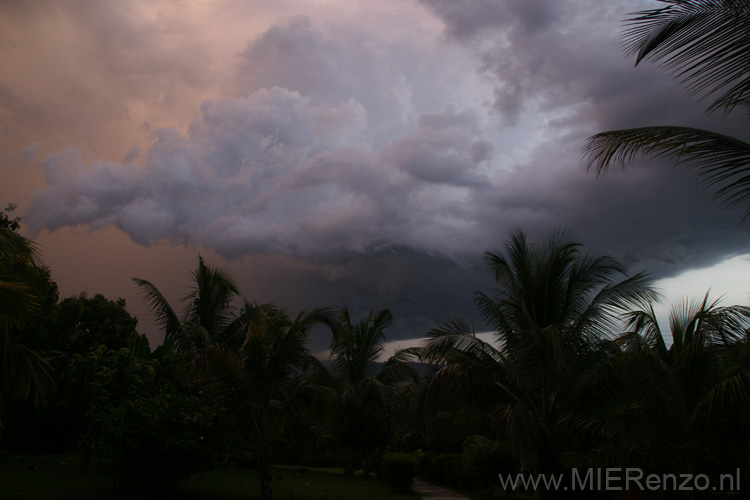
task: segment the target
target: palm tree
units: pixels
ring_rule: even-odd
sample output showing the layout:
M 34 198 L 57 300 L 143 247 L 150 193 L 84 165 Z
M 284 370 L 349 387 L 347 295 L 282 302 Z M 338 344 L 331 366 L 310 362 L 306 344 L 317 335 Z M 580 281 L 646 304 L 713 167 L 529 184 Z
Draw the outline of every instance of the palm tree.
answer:
M 385 330 L 393 321 L 392 312 L 387 309 L 377 312 L 371 311 L 357 322 L 352 322 L 348 308 L 344 307 L 335 314 L 329 314 L 323 320 L 332 331 L 332 339 L 330 352 L 337 396 L 334 413 L 340 438 L 349 449 L 350 454 L 345 469 L 345 474 L 353 474 L 356 463 L 361 456 L 364 460 L 364 474 L 369 475 L 371 451 L 387 442 L 391 433 L 393 417 L 400 404 L 406 402 L 404 385 L 417 382 L 419 377 L 414 368 L 398 356 L 391 357 L 381 367 L 377 363 L 384 349 Z
M 616 412 L 621 414 L 625 403 L 627 418 L 617 417 L 624 439 L 607 445 L 609 452 L 614 446 L 626 454 L 646 450 L 654 456 L 667 455 L 670 462 L 683 461 L 681 472 L 700 464 L 703 473 L 709 465 L 715 465 L 727 460 L 734 466 L 747 456 L 748 436 L 742 433 L 748 423 L 747 416 L 750 405 L 750 366 L 743 365 L 742 355 L 747 343 L 750 326 L 750 308 L 742 306 L 721 307 L 718 300 L 710 302 L 707 293 L 702 300 L 685 300 L 674 305 L 669 312 L 669 328 L 673 343 L 668 346 L 652 305 L 647 303 L 625 314 L 626 332 L 612 341 L 612 355 L 598 370 L 607 375 L 599 379 L 611 381 L 602 392 L 619 395 Z M 681 443 L 680 457 L 668 456 L 672 451 L 671 443 Z M 722 448 L 726 453 L 709 453 Z
M 491 327 L 495 343 L 487 342 L 478 337 L 470 325 L 461 320 L 449 321 L 429 333 L 427 342 L 421 349 L 421 358 L 443 366 L 434 376 L 429 390 L 460 404 L 472 404 L 492 413 L 496 424 L 503 429 L 528 470 L 538 474 L 550 473 L 560 465 L 560 451 L 571 445 L 564 423 L 581 405 L 581 399 L 587 396 L 575 389 L 603 357 L 601 346 L 616 326 L 616 316 L 639 302 L 656 298 L 648 277 L 643 272 L 627 278 L 621 265 L 608 256 L 581 252 L 580 245 L 561 232 L 553 233 L 543 245 L 530 244 L 522 230 L 512 230 L 503 252 L 485 252 L 485 260 L 495 279 L 496 291 L 492 296 L 478 291 L 475 300 L 487 324 Z
M 747 0 L 657 0 L 669 6 L 663 8 L 636 12 L 624 34 L 627 53 L 636 55 L 636 65 L 647 59 L 658 61 L 684 83 L 688 90 L 702 99 L 715 97 L 707 111 L 722 110 L 725 116 L 739 107 L 750 111 L 750 5 Z M 698 178 L 709 185 L 716 186 L 715 197 L 723 200 L 726 207 L 746 204 L 750 199 L 750 144 L 740 139 L 701 129 L 677 126 L 654 126 L 603 132 L 589 138 L 582 151 L 590 167 L 594 166 L 598 175 L 602 175 L 613 165 L 619 164 L 624 168 L 642 155 L 666 158 L 698 168 Z M 745 211 L 745 219 L 750 213 L 749 204 Z
M 321 312 L 316 310 L 310 313 L 302 312 L 292 320 L 284 310 L 272 304 L 253 305 L 245 304 L 244 315 L 246 320 L 242 345 L 236 350 L 216 343 L 208 347 L 207 353 L 215 379 L 216 388 L 230 411 L 241 425 L 246 424 L 256 446 L 257 471 L 262 499 L 268 499 L 272 495 L 270 462 L 273 438 L 286 420 L 317 404 L 326 397 L 326 389 L 311 383 L 302 373 L 304 366 L 315 361 L 306 346 L 309 329 L 318 322 Z
M 39 302 L 29 286 L 13 277 L 19 267 L 39 266 L 39 254 L 34 242 L 16 233 L 17 223 L 13 226 L 0 225 L 0 381 L 4 392 L 14 399 L 25 400 L 30 398 L 35 405 L 43 405 L 54 385 L 48 364 L 33 351 L 20 343 L 14 338 L 16 334 L 22 334 L 30 328 L 38 311 Z M 3 402 L 0 396 L 0 431 L 3 426 Z
M 3 328 L 21 327 L 31 319 L 36 311 L 38 306 L 37 300 L 28 286 L 13 279 L 12 275 L 16 267 L 39 266 L 39 255 L 36 245 L 30 240 L 8 229 L 0 228 L 0 318 Z
M 177 351 L 196 359 L 201 357 L 206 346 L 217 343 L 229 343 L 241 341 L 241 337 L 238 333 L 241 328 L 241 319 L 235 317 L 231 303 L 234 297 L 239 295 L 238 289 L 232 278 L 226 271 L 209 266 L 199 255 L 198 267 L 192 274 L 193 286 L 182 300 L 186 304 L 181 318 L 175 311 L 157 287 L 147 280 L 136 278 L 132 278 L 141 289 L 145 299 L 165 333 L 164 343 L 175 347 Z

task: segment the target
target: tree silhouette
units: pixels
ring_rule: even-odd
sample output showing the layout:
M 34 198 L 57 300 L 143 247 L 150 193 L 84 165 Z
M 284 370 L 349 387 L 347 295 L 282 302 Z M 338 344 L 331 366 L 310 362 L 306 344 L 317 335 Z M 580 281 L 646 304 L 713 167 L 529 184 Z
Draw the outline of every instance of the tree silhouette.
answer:
M 639 303 L 656 298 L 647 275 L 642 273 L 627 278 L 621 265 L 606 255 L 582 252 L 579 244 L 560 232 L 552 234 L 542 245 L 531 244 L 521 230 L 512 230 L 503 252 L 485 252 L 488 269 L 494 274 L 496 289 L 493 295 L 477 292 L 475 300 L 487 324 L 491 326 L 495 343 L 483 341 L 463 320 L 452 320 L 431 331 L 420 353 L 422 359 L 442 365 L 430 384 L 430 390 L 459 404 L 471 404 L 492 412 L 496 425 L 503 429 L 529 471 L 539 474 L 554 472 L 560 463 L 560 453 L 571 443 L 566 421 L 584 405 L 587 396 L 577 389 L 602 359 L 601 346 L 616 326 L 617 316 Z
M 387 309 L 377 312 L 372 311 L 358 321 L 352 321 L 349 311 L 345 306 L 335 314 L 328 314 L 323 320 L 332 331 L 331 354 L 337 396 L 334 406 L 334 418 L 336 419 L 339 439 L 349 448 L 350 455 L 345 468 L 345 474 L 353 474 L 358 457 L 364 458 L 364 474 L 368 476 L 370 468 L 370 454 L 376 447 L 387 443 L 391 433 L 395 411 L 404 400 L 403 384 L 416 383 L 419 377 L 414 368 L 395 355 L 381 365 L 377 363 L 384 348 L 385 330 L 393 321 L 392 312 Z
M 619 463 L 633 454 L 643 463 L 656 461 L 659 456 L 663 462 L 673 464 L 672 472 L 684 471 L 705 472 L 719 464 L 735 466 L 747 458 L 747 416 L 750 409 L 750 367 L 743 357 L 747 350 L 750 321 L 750 308 L 743 306 L 721 306 L 718 300 L 710 301 L 707 294 L 700 300 L 682 300 L 671 307 L 668 322 L 672 343 L 668 346 L 665 333 L 658 321 L 652 304 L 646 303 L 625 314 L 625 332 L 612 340 L 608 359 L 598 367 L 588 390 L 597 395 L 598 407 L 612 406 L 613 416 L 607 422 L 591 420 L 587 423 L 602 439 L 594 446 L 609 457 L 610 463 Z
M 24 269 L 39 266 L 39 252 L 34 242 L 18 234 L 18 218 L 10 219 L 6 214 L 15 208 L 11 204 L 0 216 L 0 385 L 3 389 L 0 393 L 0 430 L 2 430 L 4 408 L 3 395 L 20 400 L 31 399 L 35 405 L 41 405 L 46 401 L 54 385 L 48 364 L 33 351 L 18 341 L 16 337 L 24 334 L 32 325 L 39 308 L 39 299 L 35 296 L 31 287 L 25 283 L 19 277 Z
M 325 397 L 326 390 L 310 382 L 302 373 L 302 367 L 313 358 L 306 346 L 309 329 L 318 322 L 320 311 L 301 312 L 293 319 L 282 309 L 272 304 L 251 305 L 246 303 L 243 314 L 246 320 L 242 345 L 236 350 L 217 344 L 208 347 L 207 353 L 215 379 L 214 384 L 223 401 L 223 405 L 231 410 L 239 424 L 251 434 L 254 440 L 261 499 L 271 498 L 272 492 L 271 458 L 272 440 L 286 418 Z
M 232 310 L 231 300 L 239 294 L 237 287 L 228 272 L 210 266 L 199 256 L 198 268 L 192 273 L 192 287 L 182 300 L 186 304 L 181 318 L 176 312 L 156 286 L 146 280 L 139 278 L 132 278 L 142 291 L 145 299 L 165 333 L 164 344 L 173 345 L 177 351 L 192 357 L 197 362 L 203 357 L 206 346 L 214 343 L 231 341 L 234 335 L 240 327 Z

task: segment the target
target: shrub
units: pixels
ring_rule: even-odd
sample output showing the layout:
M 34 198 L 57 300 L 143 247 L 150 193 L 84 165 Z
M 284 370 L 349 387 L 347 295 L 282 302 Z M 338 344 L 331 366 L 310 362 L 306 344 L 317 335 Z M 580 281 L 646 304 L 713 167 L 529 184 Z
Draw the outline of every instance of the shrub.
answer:
M 437 482 L 444 483 L 453 487 L 461 487 L 464 477 L 462 469 L 463 453 L 446 453 L 435 456 L 429 467 L 429 477 Z
M 408 433 L 402 437 L 400 444 L 400 448 L 407 452 L 412 453 L 426 446 L 425 440 L 423 435 L 419 433 Z
M 83 442 L 86 455 L 105 463 L 116 487 L 139 493 L 161 493 L 178 488 L 179 484 L 194 474 L 209 469 L 215 456 L 214 441 L 210 435 L 213 412 L 189 387 L 181 387 L 169 378 L 177 376 L 173 366 L 165 365 L 158 360 L 145 361 L 134 358 L 127 350 L 108 350 L 105 346 L 74 358 L 74 371 L 84 380 L 89 381 L 85 388 L 90 405 L 87 414 L 87 433 Z
M 417 465 L 417 459 L 410 454 L 399 452 L 392 452 L 384 455 L 382 461 L 384 476 L 385 480 L 394 487 L 405 491 L 409 489 L 416 471 Z
M 475 434 L 480 434 L 487 431 L 483 417 L 464 410 L 451 413 L 447 412 L 440 412 L 436 414 L 429 425 L 425 438 L 425 447 L 438 453 L 445 453 L 460 452 L 462 444 L 466 437 Z
M 431 463 L 434 456 L 427 453 L 421 449 L 418 449 L 411 454 L 416 458 L 418 464 L 417 467 L 417 471 L 416 475 L 421 476 L 429 476 L 429 468 Z
M 153 396 L 140 397 L 132 402 L 122 402 L 106 408 L 92 415 L 91 421 L 96 431 L 91 444 L 91 454 L 109 465 L 116 488 L 137 492 L 156 493 L 177 489 L 180 484 L 194 474 L 206 470 L 213 460 L 211 445 L 201 433 L 207 426 L 207 415 L 200 414 L 198 399 L 187 396 L 164 394 Z
M 494 485 L 497 481 L 498 474 L 512 474 L 518 470 L 519 461 L 506 444 L 494 441 L 482 436 L 470 436 L 463 443 L 463 454 L 462 459 L 463 473 L 470 483 L 472 489 L 486 488 L 491 492 Z

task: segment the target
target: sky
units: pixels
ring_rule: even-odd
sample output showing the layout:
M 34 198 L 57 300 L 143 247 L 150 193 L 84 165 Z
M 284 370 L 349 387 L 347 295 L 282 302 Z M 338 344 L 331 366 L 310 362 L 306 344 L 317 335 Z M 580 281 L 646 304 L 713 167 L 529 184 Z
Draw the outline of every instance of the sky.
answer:
M 154 346 L 162 339 L 130 277 L 146 278 L 160 288 L 178 310 L 200 256 L 233 274 L 246 300 L 282 304 L 290 313 L 322 306 L 348 306 L 355 316 L 390 307 L 396 320 L 387 334 L 390 345 L 404 345 L 444 319 L 462 317 L 482 325 L 472 299 L 476 290 L 491 291 L 492 280 L 481 259 L 484 251 L 501 249 L 511 228 L 520 228 L 536 241 L 561 228 L 590 250 L 606 253 L 622 261 L 630 272 L 651 271 L 669 301 L 710 293 L 728 304 L 749 302 L 750 223 L 742 223 L 743 209 L 725 210 L 689 170 L 650 160 L 599 178 L 587 168 L 580 152 L 586 138 L 600 131 L 659 124 L 698 126 L 749 140 L 744 117 L 711 115 L 664 70 L 649 62 L 636 66 L 621 48 L 622 22 L 631 12 L 658 5 L 651 0 L 378 0 L 190 0 L 53 0 L 32 2 L 1 0 L 0 9 L 0 204 L 17 203 L 24 233 L 37 241 L 63 296 L 100 293 L 112 299 L 123 297 Z M 329 343 L 325 332 L 316 332 L 311 345 L 318 350 Z

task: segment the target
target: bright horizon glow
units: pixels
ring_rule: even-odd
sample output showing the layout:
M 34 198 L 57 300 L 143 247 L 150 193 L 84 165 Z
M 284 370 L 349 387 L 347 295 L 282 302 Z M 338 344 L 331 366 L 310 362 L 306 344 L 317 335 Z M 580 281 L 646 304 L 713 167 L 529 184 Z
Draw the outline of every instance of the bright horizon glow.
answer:
M 683 298 L 702 298 L 708 290 L 712 299 L 721 299 L 722 305 L 741 305 L 750 303 L 750 288 L 748 284 L 750 276 L 750 253 L 731 257 L 713 266 L 700 269 L 689 270 L 677 276 L 657 281 L 657 286 L 661 289 L 664 296 L 663 304 L 667 305 Z
M 654 308 L 668 346 L 672 341 L 668 328 L 668 319 L 669 309 L 675 304 L 683 300 L 699 300 L 708 292 L 710 301 L 720 299 L 720 304 L 725 306 L 750 304 L 750 253 L 729 258 L 713 266 L 700 269 L 690 270 L 674 277 L 657 280 L 656 285 L 662 295 L 662 302 L 655 304 Z M 420 346 L 425 339 L 423 338 L 399 340 L 385 343 L 383 354 L 379 360 L 384 361 L 400 349 L 411 347 Z M 486 341 L 492 342 L 492 333 L 477 333 L 478 337 Z
M 742 254 L 727 259 L 711 267 L 689 270 L 677 276 L 660 280 L 656 284 L 663 296 L 661 304 L 656 304 L 654 308 L 663 333 L 668 336 L 668 315 L 671 307 L 681 301 L 688 300 L 701 300 L 708 291 L 710 302 L 719 299 L 722 306 L 745 305 L 750 304 L 750 286 L 748 286 L 750 275 L 750 254 Z M 671 346 L 672 339 L 670 335 L 665 341 Z

